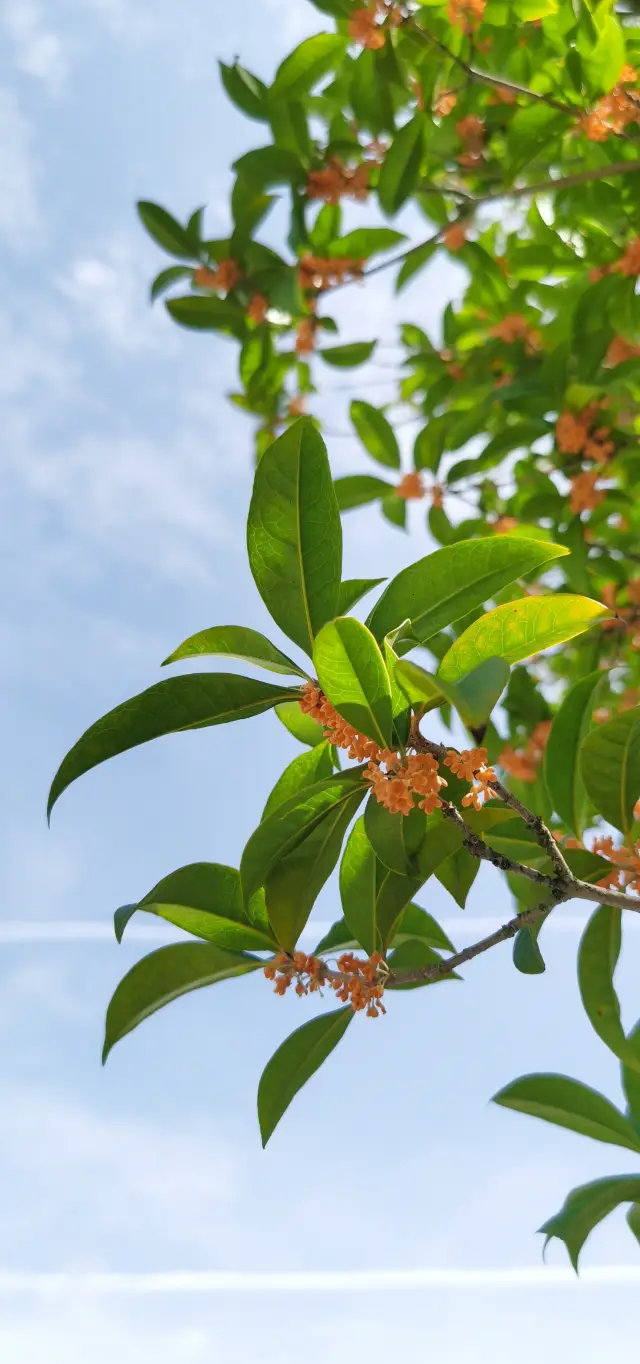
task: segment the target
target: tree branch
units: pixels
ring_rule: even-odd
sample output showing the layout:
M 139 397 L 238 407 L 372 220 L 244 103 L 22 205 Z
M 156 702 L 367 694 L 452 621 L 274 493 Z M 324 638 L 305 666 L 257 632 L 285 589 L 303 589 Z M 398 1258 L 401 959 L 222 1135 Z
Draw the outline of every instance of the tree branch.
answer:
M 517 916 L 492 934 L 461 951 L 439 962 L 417 969 L 412 972 L 390 973 L 387 984 L 392 985 L 434 982 L 445 977 L 458 967 L 505 941 L 514 938 L 521 929 L 536 924 L 549 913 L 549 903 L 544 903 Z
M 487 861 L 500 870 L 522 876 L 535 883 L 553 889 L 555 879 L 542 872 L 496 852 L 487 845 L 479 835 L 474 832 L 464 819 L 456 806 L 447 801 L 443 810 L 444 817 L 454 823 L 463 833 L 464 845 L 473 857 Z

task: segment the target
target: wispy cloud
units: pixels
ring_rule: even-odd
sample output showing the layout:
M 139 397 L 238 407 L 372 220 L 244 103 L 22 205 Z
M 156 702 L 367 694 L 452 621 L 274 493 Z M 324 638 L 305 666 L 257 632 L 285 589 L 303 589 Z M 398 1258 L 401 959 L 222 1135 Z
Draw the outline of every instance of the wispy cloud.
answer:
M 68 72 L 68 58 L 62 38 L 47 26 L 42 7 L 34 0 L 5 0 L 0 9 L 0 17 L 11 42 L 14 66 L 20 71 L 41 81 L 50 94 L 59 95 L 64 85 Z
M 333 1294 L 419 1292 L 448 1289 L 463 1291 L 512 1291 L 525 1289 L 546 1290 L 561 1288 L 584 1290 L 593 1287 L 636 1286 L 640 1284 L 640 1265 L 587 1266 L 578 1277 L 570 1266 L 534 1266 L 476 1269 L 412 1269 L 355 1271 L 269 1272 L 225 1271 L 138 1273 L 76 1273 L 0 1272 L 0 1294 L 7 1296 L 22 1294 L 67 1295 L 85 1294 L 106 1295 L 210 1294 L 255 1295 Z
M 32 129 L 20 108 L 16 95 L 10 90 L 0 88 L 0 183 L 2 187 L 0 198 L 0 240 L 18 253 L 24 254 L 40 242 L 42 227 L 39 194 L 39 170 L 34 154 Z
M 175 331 L 168 326 L 163 309 L 153 310 L 145 305 L 149 273 L 149 257 L 146 251 L 136 251 L 128 240 L 118 237 L 99 251 L 78 257 L 56 281 L 59 291 L 76 305 L 74 322 L 77 327 L 91 330 L 103 336 L 110 345 L 121 351 L 132 352 L 149 349 L 160 349 L 170 353 L 176 350 Z

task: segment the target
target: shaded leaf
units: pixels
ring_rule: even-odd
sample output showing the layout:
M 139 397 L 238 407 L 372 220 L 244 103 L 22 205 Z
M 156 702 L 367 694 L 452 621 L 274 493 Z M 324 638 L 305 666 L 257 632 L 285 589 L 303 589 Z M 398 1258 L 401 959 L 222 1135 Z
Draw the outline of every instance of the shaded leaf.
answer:
M 382 411 L 370 404 L 361 400 L 354 400 L 350 407 L 351 419 L 358 435 L 368 453 L 380 464 L 396 469 L 400 469 L 400 452 L 396 436 L 390 424 Z
M 265 605 L 280 628 L 306 652 L 312 655 L 314 638 L 325 622 L 333 619 L 337 612 L 342 566 L 342 533 L 339 512 L 324 442 L 309 419 L 300 419 L 268 448 L 257 467 L 247 526 L 248 553 L 252 574 Z
M 330 745 L 325 741 L 295 757 L 281 775 L 271 792 L 263 810 L 262 819 L 268 818 L 283 801 L 289 800 L 304 789 L 332 776 L 334 768 Z
M 103 1063 L 115 1044 L 152 1014 L 182 995 L 224 979 L 235 977 L 261 968 L 263 963 L 260 959 L 236 952 L 231 952 L 210 943 L 180 943 L 163 947 L 145 957 L 134 966 L 117 986 L 107 1010 Z
M 389 494 L 392 486 L 384 480 L 368 475 L 352 475 L 334 480 L 334 486 L 340 510 L 342 512 L 370 503 Z
M 295 949 L 299 936 L 306 924 L 316 899 L 337 864 L 346 831 L 365 795 L 361 787 L 356 787 L 347 798 L 334 804 L 321 821 L 285 856 L 279 857 L 265 880 L 265 896 L 267 912 L 272 929 L 281 947 L 290 952 Z M 274 813 L 275 817 L 283 807 L 279 805 Z
M 630 1068 L 640 1070 L 640 1050 L 627 1040 L 621 1021 L 620 1003 L 613 983 L 613 979 L 621 948 L 621 909 L 603 905 L 597 908 L 591 917 L 582 936 L 578 958 L 578 979 L 583 1006 L 595 1031 L 608 1048 Z
M 206 655 L 220 655 L 237 658 L 250 663 L 254 663 L 276 673 L 294 674 L 307 679 L 309 675 L 258 631 L 243 626 L 219 626 L 203 630 L 189 637 L 163 662 L 163 666 L 192 657 Z
M 329 33 L 320 33 L 304 40 L 285 58 L 278 68 L 274 82 L 269 93 L 271 99 L 297 99 L 310 92 L 314 85 L 340 62 L 346 51 L 347 39 L 339 34 Z
M 345 615 L 356 605 L 361 598 L 383 582 L 384 578 L 377 579 L 359 579 L 345 580 L 340 586 L 338 608 L 338 615 Z
M 142 200 L 137 202 L 137 210 L 140 218 L 149 235 L 160 247 L 171 255 L 197 261 L 198 243 L 176 219 L 160 206 L 152 202 Z
M 61 793 L 78 777 L 111 757 L 166 734 L 227 723 L 257 715 L 281 702 L 296 698 L 297 692 L 258 680 L 230 674 L 203 673 L 175 677 L 158 683 L 109 712 L 88 729 L 65 757 L 52 783 L 47 809 L 49 814 Z
M 493 597 L 505 586 L 526 574 L 539 570 L 543 565 L 567 553 L 564 547 L 523 537 L 494 536 L 483 540 L 461 542 L 436 551 L 403 570 L 392 580 L 366 622 L 377 638 L 381 639 L 407 618 L 411 619 L 413 631 L 421 642 L 427 641 L 447 626 L 461 619 Z
M 377 948 L 377 858 L 365 831 L 364 819 L 360 817 L 354 825 L 344 850 L 340 868 L 340 894 L 345 921 L 356 940 L 370 956 Z
M 560 1074 L 532 1074 L 517 1079 L 496 1094 L 493 1101 L 500 1105 L 541 1119 L 602 1142 L 614 1144 L 640 1152 L 640 1136 L 622 1113 L 601 1094 L 577 1081 Z
M 580 770 L 588 796 L 597 810 L 609 824 L 627 834 L 631 829 L 634 805 L 640 797 L 640 706 L 618 715 L 612 720 L 593 729 L 587 736 L 580 751 Z
M 479 860 L 471 856 L 465 847 L 460 847 L 439 864 L 435 871 L 435 875 L 437 879 L 453 898 L 460 908 L 465 908 L 468 895 L 474 883 L 480 867 Z
M 258 1114 L 263 1147 L 266 1145 L 283 1115 L 295 1096 L 332 1052 L 342 1038 L 354 1015 L 349 1006 L 315 1018 L 304 1024 L 286 1039 L 268 1063 L 261 1077 L 258 1092 Z
M 193 273 L 192 268 L 188 266 L 172 266 L 162 271 L 157 275 L 152 284 L 150 290 L 150 300 L 152 303 L 177 281 L 190 277 Z
M 364 363 L 370 358 L 374 351 L 377 344 L 374 340 L 370 342 L 356 342 L 322 349 L 318 352 L 324 361 L 333 367 L 346 368 L 356 367 Z
M 324 743 L 323 727 L 309 715 L 302 712 L 298 701 L 288 701 L 278 705 L 274 709 L 278 718 L 287 730 L 300 742 L 311 747 Z
M 548 1220 L 540 1229 L 548 1241 L 554 1238 L 561 1239 L 566 1246 L 573 1266 L 577 1271 L 581 1251 L 589 1235 L 602 1220 L 622 1204 L 636 1201 L 640 1196 L 640 1176 L 620 1175 L 597 1180 L 574 1189 L 568 1196 L 560 1212 Z
M 414 191 L 422 160 L 424 147 L 425 117 L 419 112 L 397 132 L 385 155 L 378 182 L 378 198 L 383 212 L 389 216 L 394 216 Z
M 261 895 L 256 896 L 249 912 L 245 911 L 239 873 L 236 869 L 216 863 L 195 863 L 183 867 L 164 878 L 136 904 L 117 910 L 114 916 L 116 937 L 120 943 L 127 924 L 137 911 L 146 911 L 197 937 L 234 951 L 261 951 L 273 947 L 273 940 Z
M 423 967 L 434 965 L 442 960 L 439 953 L 435 951 L 425 941 L 414 940 L 406 942 L 391 952 L 387 959 L 390 969 L 397 974 L 418 970 Z M 401 983 L 391 982 L 386 987 L 390 990 L 410 990 L 422 988 L 445 981 L 457 980 L 461 978 L 453 971 L 432 980 Z
M 545 751 L 544 766 L 544 778 L 554 810 L 577 838 L 582 838 L 587 817 L 588 801 L 580 770 L 579 755 L 582 744 L 592 725 L 592 714 L 602 688 L 607 681 L 599 670 L 579 680 L 566 694 L 554 718 Z
M 263 885 L 274 868 L 314 831 L 335 809 L 350 799 L 356 790 L 364 797 L 365 789 L 362 779 L 362 768 L 355 768 L 328 778 L 278 806 L 270 816 L 261 823 L 251 836 L 243 852 L 240 869 L 245 903 Z

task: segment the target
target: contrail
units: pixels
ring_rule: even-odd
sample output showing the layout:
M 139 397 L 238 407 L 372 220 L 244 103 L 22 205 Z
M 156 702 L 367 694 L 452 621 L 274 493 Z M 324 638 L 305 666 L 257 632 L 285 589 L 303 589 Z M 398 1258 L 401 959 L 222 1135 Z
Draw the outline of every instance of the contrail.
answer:
M 0 923 L 0 944 L 85 943 L 116 942 L 111 922 L 75 920 L 8 920 Z M 449 918 L 440 921 L 445 932 L 453 938 L 471 938 L 494 931 L 502 924 L 504 918 L 471 917 Z M 127 927 L 125 941 L 132 941 L 164 943 L 175 941 L 175 929 L 163 921 L 155 923 L 132 923 Z M 544 929 L 545 935 L 551 932 L 576 935 L 582 933 L 587 919 L 559 915 L 550 920 Z M 306 940 L 318 939 L 332 927 L 329 921 L 316 921 L 304 927 L 303 936 Z M 640 931 L 640 916 L 630 915 L 625 921 L 625 930 Z
M 586 1268 L 577 1276 L 569 1266 L 473 1269 L 421 1269 L 366 1271 L 255 1272 L 233 1271 L 145 1273 L 75 1272 L 0 1272 L 0 1296 L 38 1295 L 57 1296 L 84 1294 L 149 1296 L 164 1294 L 341 1294 L 444 1290 L 506 1290 L 640 1286 L 640 1266 L 611 1265 Z

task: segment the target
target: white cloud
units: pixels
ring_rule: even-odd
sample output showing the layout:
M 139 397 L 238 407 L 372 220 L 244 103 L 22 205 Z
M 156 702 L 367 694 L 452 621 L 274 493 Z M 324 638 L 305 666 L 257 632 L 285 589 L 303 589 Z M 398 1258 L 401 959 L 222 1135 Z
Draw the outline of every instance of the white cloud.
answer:
M 8 1082 L 0 1085 L 0 1151 L 6 1189 L 29 1188 L 30 1207 L 37 1210 L 37 1241 L 55 1248 L 55 1264 L 72 1269 L 78 1263 L 105 1264 L 111 1248 L 138 1244 L 140 1227 L 155 1252 L 162 1245 L 167 1255 L 180 1257 L 187 1245 L 192 1253 L 212 1247 L 212 1227 L 219 1224 L 236 1192 L 235 1159 L 228 1148 L 191 1118 L 188 1127 L 150 1122 L 140 1118 L 109 1117 L 86 1108 L 66 1094 Z M 4 1242 L 18 1214 L 18 1201 L 5 1197 L 0 1215 L 0 1228 Z M 20 1261 L 35 1229 L 24 1223 L 15 1232 L 13 1259 Z
M 148 277 L 149 271 L 146 253 L 135 252 L 125 240 L 117 239 L 107 245 L 102 252 L 78 257 L 56 282 L 59 291 L 77 306 L 76 322 L 102 335 L 113 347 L 126 352 L 160 348 L 164 350 L 173 346 L 173 334 L 167 323 L 163 309 L 152 310 L 147 304 Z
M 17 69 L 41 81 L 51 94 L 56 95 L 60 93 L 64 85 L 68 71 L 67 55 L 61 38 L 46 27 L 42 7 L 34 0 L 4 0 L 0 13 L 0 17 L 12 42 L 14 64 Z
M 32 131 L 19 106 L 16 96 L 9 90 L 0 88 L 0 240 L 18 253 L 24 254 L 38 244 L 41 236 L 41 218 L 38 187 L 39 173 L 32 146 Z

